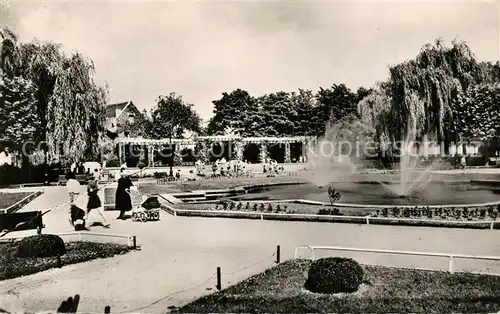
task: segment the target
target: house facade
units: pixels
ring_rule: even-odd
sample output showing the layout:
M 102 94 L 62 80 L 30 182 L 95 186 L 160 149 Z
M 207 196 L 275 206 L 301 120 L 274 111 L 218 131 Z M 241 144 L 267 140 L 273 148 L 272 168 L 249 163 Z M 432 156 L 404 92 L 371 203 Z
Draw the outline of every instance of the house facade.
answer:
M 143 122 L 146 118 L 142 112 L 138 109 L 132 101 L 124 102 L 106 105 L 106 124 L 105 126 L 109 137 L 113 138 L 134 137 L 144 136 L 145 130 L 143 130 L 144 124 Z

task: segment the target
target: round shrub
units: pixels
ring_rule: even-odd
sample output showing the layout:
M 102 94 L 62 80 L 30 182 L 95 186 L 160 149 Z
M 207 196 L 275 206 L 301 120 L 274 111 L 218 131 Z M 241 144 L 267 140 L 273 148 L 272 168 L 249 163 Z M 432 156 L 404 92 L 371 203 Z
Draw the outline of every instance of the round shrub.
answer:
M 312 263 L 308 272 L 308 277 L 304 287 L 311 292 L 328 294 L 326 293 L 339 293 L 344 292 L 351 293 L 357 291 L 363 280 L 363 269 L 359 263 L 354 260 L 349 258 L 333 257 L 318 259 Z
M 39 234 L 41 235 L 30 236 L 22 239 L 19 243 L 17 249 L 17 257 L 51 257 L 63 255 L 67 252 L 66 251 L 65 244 L 61 237 L 56 235 L 44 234 Z

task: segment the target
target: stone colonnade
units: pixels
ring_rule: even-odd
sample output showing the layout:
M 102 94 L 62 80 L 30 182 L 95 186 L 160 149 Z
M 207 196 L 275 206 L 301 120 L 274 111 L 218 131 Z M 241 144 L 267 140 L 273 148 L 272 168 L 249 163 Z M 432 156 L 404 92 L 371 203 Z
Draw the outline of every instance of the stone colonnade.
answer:
M 120 165 L 125 161 L 124 146 L 127 145 L 147 146 L 148 165 L 153 167 L 155 163 L 154 156 L 157 146 L 165 146 L 172 145 L 175 151 L 179 151 L 182 147 L 193 146 L 200 144 L 204 145 L 208 142 L 210 147 L 204 149 L 210 149 L 217 143 L 227 143 L 234 144 L 235 152 L 231 157 L 240 160 L 244 160 L 244 155 L 245 147 L 250 144 L 258 144 L 260 149 L 259 156 L 259 162 L 263 162 L 268 159 L 269 155 L 268 149 L 270 145 L 284 145 L 284 162 L 288 163 L 292 162 L 291 144 L 297 143 L 302 145 L 302 150 L 301 155 L 305 157 L 305 148 L 311 139 L 307 137 L 263 137 L 247 138 L 232 136 L 208 136 L 201 137 L 190 139 L 171 139 L 153 140 L 138 138 L 123 138 L 118 140 L 118 154 Z M 141 157 L 144 158 L 146 152 L 141 149 Z

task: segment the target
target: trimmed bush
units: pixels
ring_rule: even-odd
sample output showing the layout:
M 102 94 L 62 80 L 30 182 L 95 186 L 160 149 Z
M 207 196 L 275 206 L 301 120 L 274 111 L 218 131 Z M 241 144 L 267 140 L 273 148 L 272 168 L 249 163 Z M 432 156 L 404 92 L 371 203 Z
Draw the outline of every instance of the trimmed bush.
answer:
M 22 239 L 18 244 L 17 257 L 51 257 L 63 255 L 67 252 L 66 251 L 65 244 L 61 237 L 56 235 L 46 234 L 39 234 L 41 235 L 30 236 Z
M 350 293 L 357 291 L 363 280 L 363 269 L 359 263 L 352 259 L 348 258 L 334 257 L 324 258 L 314 261 L 308 271 L 308 277 L 305 286 L 306 289 L 312 292 L 328 294 L 345 292 Z

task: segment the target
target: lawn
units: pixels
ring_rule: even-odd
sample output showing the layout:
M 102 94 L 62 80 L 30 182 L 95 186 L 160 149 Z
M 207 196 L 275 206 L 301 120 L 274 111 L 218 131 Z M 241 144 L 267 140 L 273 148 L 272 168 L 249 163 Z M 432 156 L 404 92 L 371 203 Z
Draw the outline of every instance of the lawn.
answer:
M 311 261 L 301 260 L 289 260 L 278 266 L 265 271 L 224 290 L 201 298 L 178 309 L 181 313 L 230 313 L 239 312 L 267 313 L 280 312 L 287 313 L 366 312 L 370 313 L 381 312 L 385 313 L 390 312 L 396 313 L 409 312 L 419 313 L 440 312 L 484 312 L 491 313 L 500 311 L 500 276 L 492 276 L 460 273 L 452 274 L 444 272 L 392 268 L 377 266 L 364 266 L 365 274 L 364 283 L 357 292 L 350 294 L 340 294 L 324 295 L 309 292 L 303 288 Z
M 39 258 L 35 257 L 23 258 L 16 257 L 17 243 L 0 243 L 0 280 L 4 280 L 32 274 L 61 266 L 79 263 L 100 258 L 105 258 L 129 252 L 132 248 L 127 246 L 108 243 L 78 242 L 71 242 L 66 244 L 66 254 L 61 256 L 61 260 L 59 265 L 56 257 L 49 257 Z
M 20 201 L 31 194 L 33 193 L 28 192 L 16 192 L 10 193 L 0 192 L 0 209 L 4 209 L 9 207 Z

